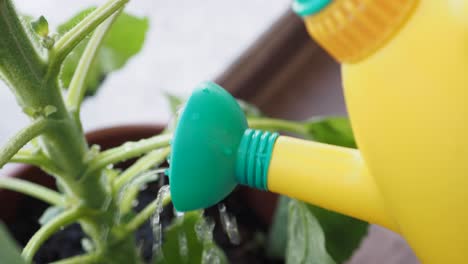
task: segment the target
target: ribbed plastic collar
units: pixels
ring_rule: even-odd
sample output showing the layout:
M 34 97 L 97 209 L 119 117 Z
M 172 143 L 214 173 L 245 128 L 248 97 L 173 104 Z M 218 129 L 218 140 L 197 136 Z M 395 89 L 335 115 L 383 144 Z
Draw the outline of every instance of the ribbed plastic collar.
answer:
M 315 40 L 336 59 L 341 62 L 350 63 L 356 62 L 371 54 L 387 42 L 401 27 L 410 16 L 412 12 L 420 0 L 336 0 L 314 15 L 306 17 L 305 19 L 308 30 Z

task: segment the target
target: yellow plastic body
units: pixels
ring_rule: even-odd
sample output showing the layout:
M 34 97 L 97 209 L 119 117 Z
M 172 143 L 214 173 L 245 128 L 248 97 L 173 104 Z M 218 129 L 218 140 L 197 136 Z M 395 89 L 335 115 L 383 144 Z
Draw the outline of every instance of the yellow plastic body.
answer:
M 273 191 L 289 195 L 330 209 L 389 227 L 403 235 L 423 263 L 468 263 L 468 1 L 458 0 L 445 1 L 431 0 L 421 0 L 407 21 L 392 38 L 375 52 L 359 62 L 342 65 L 342 75 L 347 105 L 362 159 L 357 152 L 346 149 L 296 141 L 286 138 L 280 138 L 275 146 L 268 174 L 268 186 Z
M 358 150 L 333 146 L 325 144 L 302 140 L 284 136 L 280 136 L 275 143 L 268 173 L 268 191 L 281 193 L 335 211 L 339 208 L 340 212 L 365 221 L 376 223 L 391 229 L 396 229 L 392 219 L 387 214 L 384 208 L 382 200 L 373 179 L 368 173 L 361 156 Z

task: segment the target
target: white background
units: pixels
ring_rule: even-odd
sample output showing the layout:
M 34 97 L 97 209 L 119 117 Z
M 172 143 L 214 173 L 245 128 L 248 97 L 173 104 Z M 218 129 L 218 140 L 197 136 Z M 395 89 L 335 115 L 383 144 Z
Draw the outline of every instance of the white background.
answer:
M 142 51 L 130 60 L 124 68 L 108 77 L 96 96 L 86 101 L 82 109 L 82 120 L 86 131 L 99 128 L 125 124 L 152 123 L 165 123 L 170 118 L 167 103 L 162 95 L 164 91 L 183 96 L 188 96 L 195 85 L 201 81 L 213 79 L 219 74 L 283 13 L 289 8 L 290 0 L 206 0 L 202 1 L 184 0 L 171 1 L 165 0 L 133 0 L 126 6 L 126 11 L 135 15 L 148 17 L 150 21 L 150 28 Z M 47 18 L 51 30 L 81 10 L 91 6 L 103 4 L 106 0 L 15 0 L 18 10 L 36 17 L 43 15 Z M 4 143 L 28 122 L 8 88 L 0 80 L 0 147 Z M 0 173 L 6 174 L 15 166 L 6 166 Z
M 219 74 L 285 11 L 289 8 L 290 0 L 206 0 L 202 1 L 184 0 L 173 1 L 151 0 L 132 0 L 127 6 L 127 12 L 150 18 L 150 29 L 142 52 L 131 60 L 122 70 L 111 75 L 106 81 L 96 96 L 86 102 L 83 108 L 82 117 L 86 130 L 122 124 L 137 123 L 164 123 L 169 117 L 166 103 L 161 92 L 166 91 L 188 97 L 192 88 L 201 81 L 215 78 Z M 102 0 L 82 0 L 78 1 L 66 0 L 16 0 L 17 8 L 22 12 L 36 16 L 44 15 L 48 19 L 51 29 L 84 8 L 104 3 Z M 0 83 L 0 144 L 5 143 L 10 136 L 27 123 L 27 119 L 22 114 L 9 90 Z

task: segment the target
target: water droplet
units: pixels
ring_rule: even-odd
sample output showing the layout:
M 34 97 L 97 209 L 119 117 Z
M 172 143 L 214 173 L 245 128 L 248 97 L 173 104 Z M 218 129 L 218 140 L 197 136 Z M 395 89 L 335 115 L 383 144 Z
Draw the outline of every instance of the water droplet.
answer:
M 134 147 L 135 143 L 131 142 L 128 142 L 123 144 L 124 151 L 131 151 Z
M 153 256 L 157 257 L 158 259 L 163 257 L 162 246 L 162 225 L 160 221 L 160 215 L 163 210 L 163 202 L 170 193 L 169 185 L 165 185 L 160 188 L 157 196 L 155 201 L 156 205 L 155 211 L 151 218 L 151 225 L 153 233 Z
M 228 213 L 225 205 L 223 204 L 219 204 L 218 207 L 219 214 L 222 225 L 224 231 L 227 235 L 231 243 L 235 245 L 239 245 L 240 243 L 240 236 L 239 232 L 236 218 Z
M 184 260 L 187 259 L 189 252 L 187 237 L 185 233 L 186 232 L 181 232 L 178 234 L 179 250 L 181 256 Z
M 165 174 L 168 169 L 167 167 L 163 167 L 161 168 L 160 168 L 152 170 L 153 172 L 159 175 L 161 174 Z
M 162 212 L 163 208 L 163 202 L 170 194 L 170 189 L 169 185 L 165 185 L 161 187 L 160 188 L 157 195 L 155 203 L 156 203 L 156 207 L 155 214 L 159 215 Z
M 162 247 L 162 225 L 159 221 L 159 214 L 158 217 L 154 217 L 152 220 L 153 240 L 153 256 L 158 259 L 161 259 L 163 254 Z
M 210 247 L 212 248 L 207 249 L 205 248 L 202 253 L 202 259 L 201 263 L 204 264 L 218 264 L 220 263 L 220 259 L 219 254 L 216 250 L 217 249 Z
M 84 252 L 92 252 L 94 249 L 94 245 L 92 241 L 88 238 L 84 238 L 81 240 L 81 244 L 82 248 L 86 251 Z
M 211 242 L 213 239 L 213 231 L 215 226 L 215 222 L 210 218 L 201 218 L 195 225 L 195 230 L 198 240 L 204 242 Z
M 181 212 L 177 211 L 175 207 L 173 207 L 173 212 L 175 217 L 178 218 L 182 218 L 184 216 L 184 212 Z
M 202 91 L 204 93 L 209 94 L 211 91 L 207 88 L 203 88 Z
M 166 181 L 164 175 L 160 175 L 162 176 L 159 178 L 158 186 L 160 186 L 160 187 L 164 185 Z M 166 172 L 168 169 L 165 169 Z

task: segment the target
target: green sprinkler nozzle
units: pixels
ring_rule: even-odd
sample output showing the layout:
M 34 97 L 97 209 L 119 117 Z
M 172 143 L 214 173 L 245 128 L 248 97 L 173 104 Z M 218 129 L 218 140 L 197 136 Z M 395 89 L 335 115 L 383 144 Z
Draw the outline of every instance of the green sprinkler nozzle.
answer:
M 177 211 L 186 211 L 209 207 L 219 202 L 232 192 L 238 183 L 252 186 L 261 189 L 266 189 L 266 181 L 268 164 L 274 143 L 278 135 L 274 133 L 248 129 L 246 117 L 235 99 L 221 87 L 212 82 L 204 82 L 199 85 L 188 100 L 180 116 L 174 135 L 170 160 L 169 178 L 173 203 Z

